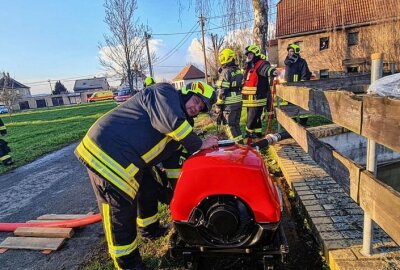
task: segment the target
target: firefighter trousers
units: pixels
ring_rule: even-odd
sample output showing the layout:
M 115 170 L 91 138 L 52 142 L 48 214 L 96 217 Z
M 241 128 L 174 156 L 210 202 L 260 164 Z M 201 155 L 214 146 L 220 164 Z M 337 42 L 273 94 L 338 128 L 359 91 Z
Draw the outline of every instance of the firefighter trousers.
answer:
M 114 262 L 115 269 L 133 269 L 142 263 L 137 244 L 137 226 L 136 228 L 137 218 L 138 199 L 141 193 L 147 193 L 142 184 L 136 197 L 132 199 L 105 179 L 89 169 L 88 174 L 97 199 L 98 205 L 102 215 L 103 225 L 109 253 Z M 142 195 L 142 198 L 147 198 L 148 196 Z M 140 185 L 142 181 L 137 179 Z M 140 170 L 136 175 L 140 175 Z
M 262 137 L 262 124 L 261 117 L 263 112 L 264 106 L 260 106 L 256 107 L 247 107 L 247 119 L 246 132 L 248 137 Z
M 232 140 L 236 142 L 243 143 L 243 139 L 241 130 L 240 125 L 240 121 L 242 108 L 242 104 L 241 102 L 239 103 L 230 105 L 226 105 L 226 106 L 223 111 L 224 122 L 226 123 L 225 128 L 226 135 Z

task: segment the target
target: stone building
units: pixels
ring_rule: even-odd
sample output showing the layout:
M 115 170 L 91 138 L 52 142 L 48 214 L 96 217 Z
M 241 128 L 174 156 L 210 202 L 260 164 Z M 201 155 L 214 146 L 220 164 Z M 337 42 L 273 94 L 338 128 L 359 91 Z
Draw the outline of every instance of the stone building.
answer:
M 278 41 L 279 61 L 278 66 L 283 67 L 288 44 L 295 43 L 301 47 L 301 56 L 306 59 L 313 74 L 318 78 L 339 77 L 351 73 L 364 73 L 370 71 L 370 54 L 377 52 L 384 52 L 384 70 L 393 72 L 400 70 L 400 0 L 395 0 L 280 0 L 277 6 L 277 29 L 276 34 Z

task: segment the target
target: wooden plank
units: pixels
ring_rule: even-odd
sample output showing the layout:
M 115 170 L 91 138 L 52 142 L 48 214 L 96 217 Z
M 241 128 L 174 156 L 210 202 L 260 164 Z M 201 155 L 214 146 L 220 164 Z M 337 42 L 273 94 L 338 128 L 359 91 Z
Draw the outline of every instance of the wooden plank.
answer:
M 362 129 L 361 135 L 362 135 L 388 147 L 400 153 L 400 99 L 388 98 L 389 97 L 364 96 L 363 108 Z
M 38 217 L 37 220 L 67 220 L 80 218 L 84 218 L 88 216 L 90 214 L 47 214 Z
M 45 250 L 58 250 L 65 240 L 64 238 L 49 238 L 27 237 L 8 237 L 1 243 L 0 244 L 0 248 L 17 249 L 24 249 Z
M 362 99 L 357 97 L 354 93 L 349 92 L 345 91 L 328 91 L 310 90 L 310 112 L 321 115 L 346 128 L 360 135 L 361 129 Z
M 276 94 L 280 97 L 287 101 L 296 105 L 308 111 L 309 109 L 309 94 L 311 90 L 311 88 L 306 87 L 290 86 L 280 85 L 278 84 L 276 88 L 277 90 Z
M 358 196 L 359 178 L 360 172 L 363 168 L 338 152 L 330 146 L 319 140 L 303 127 L 297 123 L 285 113 L 278 108 L 276 109 L 278 122 L 284 127 L 302 148 L 306 152 L 310 155 L 311 158 L 333 178 L 336 182 L 340 184 L 349 195 L 357 202 L 358 200 Z
M 277 95 L 286 100 L 308 111 L 312 114 L 318 114 L 360 135 L 361 129 L 362 99 L 350 92 L 344 91 L 323 91 L 304 87 L 288 86 L 279 85 L 277 88 Z
M 14 235 L 19 236 L 43 237 L 54 238 L 71 238 L 75 231 L 71 228 L 57 228 L 35 227 L 19 227 L 14 231 Z
M 368 213 L 371 218 L 400 246 L 400 193 L 394 190 L 394 189 L 375 178 L 372 174 L 367 171 L 362 171 L 360 179 L 360 205 L 366 213 Z

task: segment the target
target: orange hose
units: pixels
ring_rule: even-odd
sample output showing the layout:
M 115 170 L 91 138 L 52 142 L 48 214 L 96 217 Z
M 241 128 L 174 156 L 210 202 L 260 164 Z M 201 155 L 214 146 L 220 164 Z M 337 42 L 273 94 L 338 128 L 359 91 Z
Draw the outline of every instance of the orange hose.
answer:
M 86 217 L 69 220 L 58 221 L 54 221 L 35 223 L 0 223 L 0 231 L 14 231 L 19 227 L 51 227 L 68 228 L 72 228 L 81 227 L 95 223 L 101 221 L 101 214 L 97 214 L 93 215 L 90 215 Z

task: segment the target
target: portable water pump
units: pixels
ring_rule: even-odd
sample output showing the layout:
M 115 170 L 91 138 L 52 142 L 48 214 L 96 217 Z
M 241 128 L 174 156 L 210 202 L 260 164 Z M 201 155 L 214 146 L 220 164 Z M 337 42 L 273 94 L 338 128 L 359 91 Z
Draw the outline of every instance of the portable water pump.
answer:
M 170 205 L 171 215 L 176 233 L 171 237 L 170 246 L 171 255 L 176 256 L 182 255 L 187 263 L 199 256 L 224 256 L 228 254 L 239 254 L 255 257 L 263 262 L 265 267 L 269 264 L 269 260 L 274 257 L 284 258 L 288 250 L 286 239 L 280 224 L 282 207 L 280 192 L 271 179 L 262 157 L 254 148 L 224 141 L 220 145 L 218 149 L 201 151 L 191 157 L 185 162 L 174 192 L 173 198 Z M 265 146 L 288 136 L 285 134 L 273 134 L 253 146 Z

